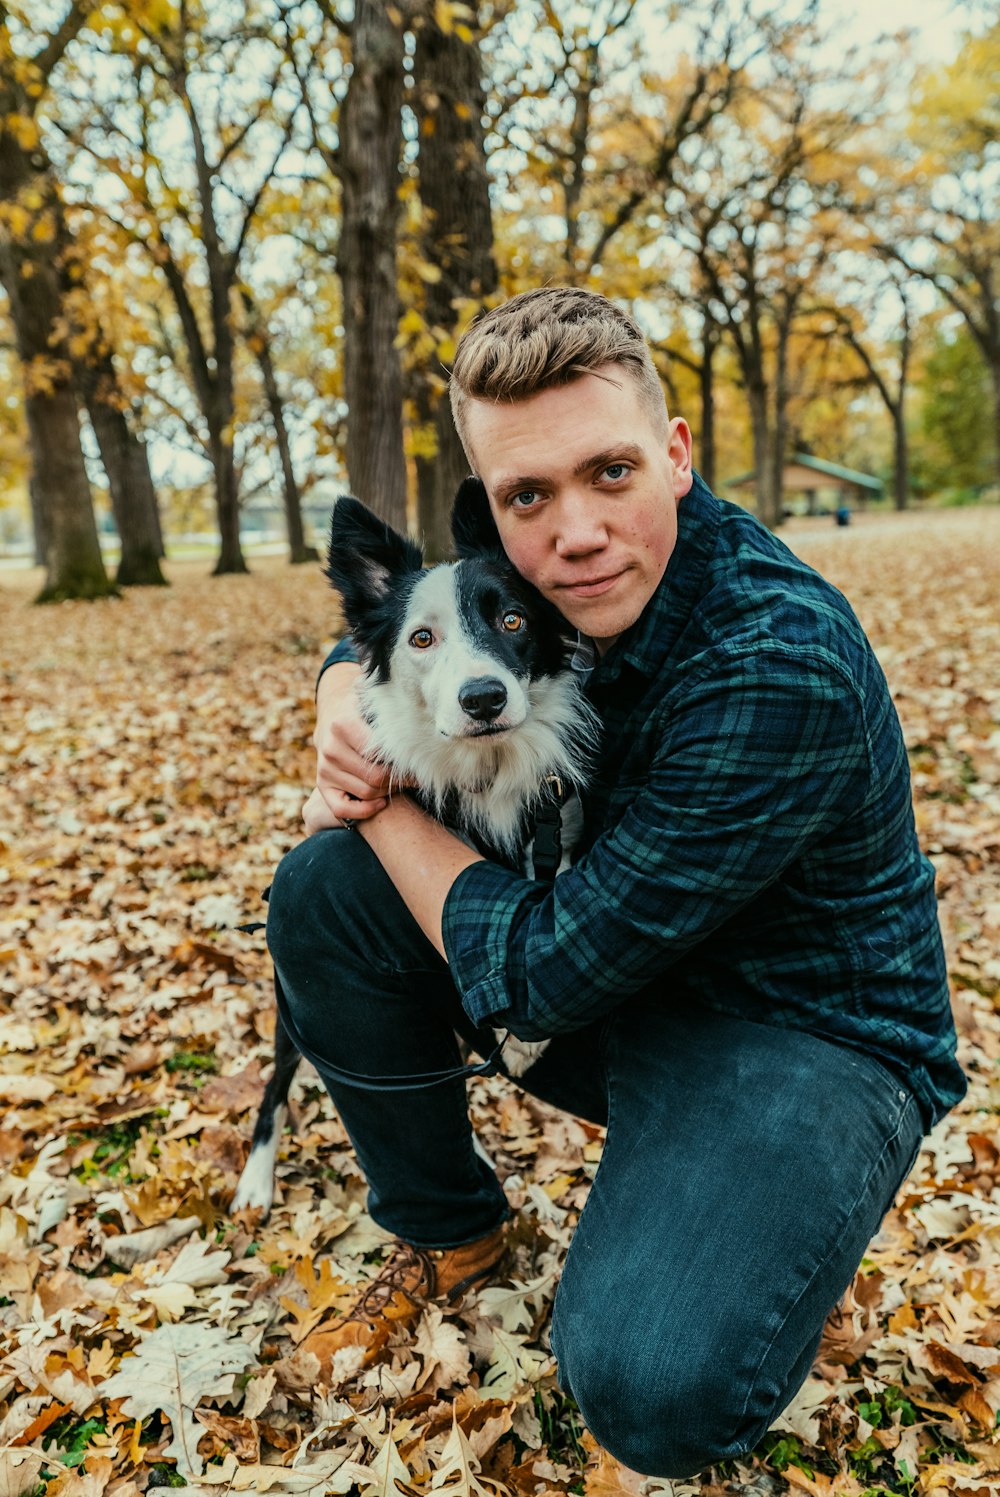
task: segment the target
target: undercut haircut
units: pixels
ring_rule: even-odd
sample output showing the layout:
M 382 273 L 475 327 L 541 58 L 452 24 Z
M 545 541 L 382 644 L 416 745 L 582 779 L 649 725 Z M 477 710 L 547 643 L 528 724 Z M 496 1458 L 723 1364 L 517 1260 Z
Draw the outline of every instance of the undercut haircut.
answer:
M 635 383 L 637 395 L 655 429 L 667 433 L 668 415 L 663 391 L 646 339 L 632 318 L 601 294 L 573 287 L 545 287 L 518 295 L 502 305 L 478 314 L 459 341 L 450 381 L 450 399 L 455 425 L 473 470 L 476 462 L 468 441 L 467 418 L 470 401 L 517 402 L 597 371 L 608 378 L 607 365 L 619 364 Z

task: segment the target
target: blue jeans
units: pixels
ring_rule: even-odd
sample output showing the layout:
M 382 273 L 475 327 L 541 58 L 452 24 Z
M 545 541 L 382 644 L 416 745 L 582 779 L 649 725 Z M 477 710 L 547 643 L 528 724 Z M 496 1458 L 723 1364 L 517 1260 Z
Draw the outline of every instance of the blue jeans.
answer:
M 572 1395 L 595 1438 L 624 1464 L 649 1476 L 683 1477 L 752 1449 L 792 1397 L 810 1370 L 825 1318 L 847 1285 L 919 1148 L 923 1130 L 917 1103 L 903 1082 L 873 1058 L 811 1034 L 718 1014 L 671 988 L 669 972 L 662 981 L 588 1028 L 557 1038 L 518 1084 L 540 1098 L 608 1128 L 603 1158 L 571 1245 L 554 1306 L 552 1336 L 562 1387 Z M 456 1027 L 473 1036 L 446 964 L 423 935 L 361 837 L 333 830 L 309 838 L 282 860 L 269 898 L 268 941 L 283 991 L 283 1017 L 315 1062 L 355 1072 L 401 1076 L 457 1065 Z M 463 1079 L 405 1092 L 354 1090 L 327 1075 L 325 1079 L 370 1186 L 370 1212 L 382 1226 L 415 1245 L 447 1247 L 469 1242 L 493 1230 L 509 1213 L 500 1183 L 474 1150 Z

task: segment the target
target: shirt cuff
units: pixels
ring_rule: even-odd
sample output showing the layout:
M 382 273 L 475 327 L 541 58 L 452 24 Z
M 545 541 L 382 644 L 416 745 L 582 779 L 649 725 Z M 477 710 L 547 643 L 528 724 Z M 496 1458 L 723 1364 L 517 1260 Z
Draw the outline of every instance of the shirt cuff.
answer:
M 516 974 L 511 970 L 517 959 L 512 935 L 514 927 L 531 902 L 531 891 L 536 887 L 518 873 L 486 860 L 470 864 L 460 873 L 447 893 L 442 916 L 442 933 L 446 956 L 466 1013 L 476 1026 L 490 1023 L 512 1007 L 512 986 L 516 986 Z

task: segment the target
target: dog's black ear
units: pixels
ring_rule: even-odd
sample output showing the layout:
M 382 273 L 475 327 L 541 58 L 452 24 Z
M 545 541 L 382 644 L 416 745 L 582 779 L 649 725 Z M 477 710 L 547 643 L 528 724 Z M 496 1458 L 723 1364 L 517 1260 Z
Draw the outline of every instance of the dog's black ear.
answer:
M 423 562 L 422 551 L 411 540 L 395 531 L 358 499 L 343 495 L 336 501 L 331 519 L 331 530 L 326 575 L 341 597 L 345 617 L 351 629 L 356 630 L 363 625 L 371 610 L 381 602 L 395 579 L 421 570 Z
M 490 507 L 486 489 L 479 477 L 469 476 L 460 485 L 453 504 L 451 519 L 452 536 L 457 556 L 461 558 L 483 555 L 506 555 Z

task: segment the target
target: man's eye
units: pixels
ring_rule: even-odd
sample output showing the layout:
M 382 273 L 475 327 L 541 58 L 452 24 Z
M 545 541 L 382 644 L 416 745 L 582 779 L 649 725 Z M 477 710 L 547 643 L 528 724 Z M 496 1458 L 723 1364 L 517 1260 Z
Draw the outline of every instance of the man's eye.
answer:
M 534 504 L 538 497 L 537 491 L 529 490 L 523 490 L 512 494 L 507 501 L 509 506 L 515 508 L 529 508 Z
M 614 463 L 609 465 L 605 468 L 604 473 L 612 481 L 616 481 L 625 475 L 629 470 L 627 465 L 623 463 Z
M 412 633 L 409 640 L 410 645 L 419 650 L 424 650 L 430 647 L 433 642 L 433 635 L 431 630 L 426 628 L 420 628 Z
M 525 626 L 525 620 L 522 614 L 512 610 L 505 613 L 502 618 L 502 628 L 508 632 L 520 632 Z

